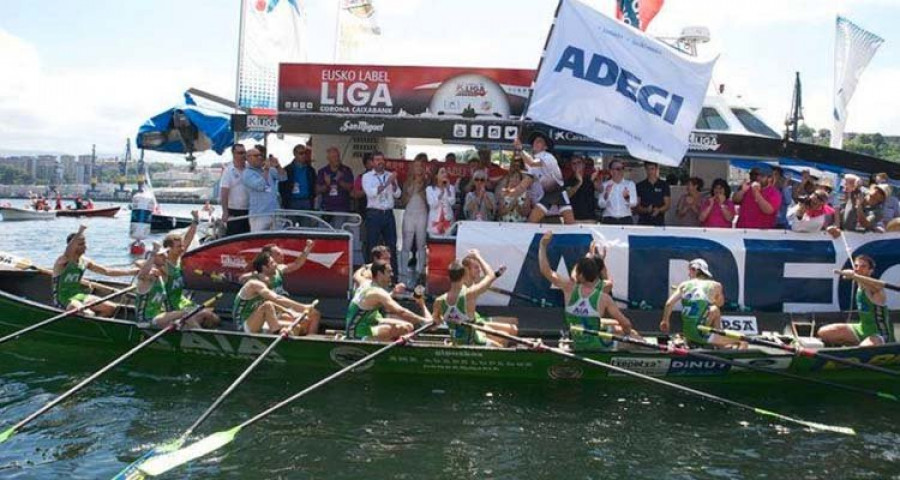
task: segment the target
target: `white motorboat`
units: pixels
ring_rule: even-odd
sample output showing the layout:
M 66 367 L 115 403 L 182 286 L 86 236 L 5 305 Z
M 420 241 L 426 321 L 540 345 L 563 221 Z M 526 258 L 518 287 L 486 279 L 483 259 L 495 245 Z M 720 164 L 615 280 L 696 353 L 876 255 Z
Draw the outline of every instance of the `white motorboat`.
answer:
M 18 208 L 6 206 L 1 206 L 0 211 L 4 221 L 20 221 L 43 220 L 52 220 L 56 218 L 56 211 L 52 210 L 47 211 L 39 210 Z

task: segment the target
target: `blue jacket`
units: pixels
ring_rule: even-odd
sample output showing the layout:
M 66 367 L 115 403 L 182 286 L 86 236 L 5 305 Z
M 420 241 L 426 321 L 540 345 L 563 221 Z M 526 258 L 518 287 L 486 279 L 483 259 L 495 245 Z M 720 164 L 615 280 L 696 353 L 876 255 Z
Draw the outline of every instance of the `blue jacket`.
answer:
M 279 175 L 277 169 L 269 167 L 268 172 L 248 166 L 244 171 L 242 175 L 242 182 L 248 190 L 249 202 L 249 215 L 273 212 L 279 208 L 279 200 L 278 183 L 286 178 L 285 175 Z

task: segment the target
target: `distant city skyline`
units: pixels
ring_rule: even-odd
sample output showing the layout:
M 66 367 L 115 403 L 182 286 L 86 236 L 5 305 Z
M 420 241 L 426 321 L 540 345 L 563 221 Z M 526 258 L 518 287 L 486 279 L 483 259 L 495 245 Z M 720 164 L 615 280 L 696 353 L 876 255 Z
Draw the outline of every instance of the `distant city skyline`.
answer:
M 9 74 L 0 77 L 0 151 L 13 150 L 86 154 L 94 142 L 103 154 L 124 155 L 125 138 L 134 138 L 139 125 L 151 116 L 181 101 L 183 92 L 191 86 L 228 98 L 234 98 L 237 49 L 239 0 L 157 0 L 151 2 L 79 2 L 46 0 L 39 2 L 19 2 L 6 11 L 0 29 L 0 60 Z M 739 3 L 713 0 L 668 0 L 647 33 L 673 38 L 686 26 L 705 25 L 711 30 L 712 42 L 701 47 L 701 56 L 720 55 L 712 81 L 760 108 L 764 119 L 781 130 L 790 105 L 794 72 L 802 72 L 806 123 L 816 129 L 831 127 L 835 14 L 840 13 L 886 40 L 863 76 L 849 110 L 848 131 L 900 135 L 900 109 L 886 108 L 884 96 L 900 83 L 900 49 L 894 22 L 900 15 L 900 2 L 893 0 L 765 0 Z M 382 36 L 360 50 L 361 63 L 536 68 L 557 1 L 550 0 L 500 0 L 489 2 L 470 0 L 375 0 Z M 309 62 L 332 62 L 336 1 L 306 1 L 305 6 Z M 283 142 L 272 140 L 274 153 L 287 160 L 295 138 Z M 614 0 L 586 0 L 590 4 L 612 16 Z M 179 161 L 179 156 L 148 153 L 147 160 Z M 217 155 L 200 155 L 202 163 L 221 159 Z

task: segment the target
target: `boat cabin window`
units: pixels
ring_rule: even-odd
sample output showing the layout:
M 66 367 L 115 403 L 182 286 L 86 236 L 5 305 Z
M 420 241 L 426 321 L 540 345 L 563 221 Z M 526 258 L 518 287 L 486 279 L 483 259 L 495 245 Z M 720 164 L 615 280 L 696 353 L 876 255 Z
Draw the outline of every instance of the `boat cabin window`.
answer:
M 732 111 L 746 130 L 756 134 L 776 138 L 780 138 L 778 134 L 770 128 L 761 120 L 748 110 L 741 108 L 731 108 Z
M 715 108 L 709 107 L 703 107 L 701 112 L 697 120 L 695 128 L 699 130 L 727 131 L 729 129 L 727 123 Z

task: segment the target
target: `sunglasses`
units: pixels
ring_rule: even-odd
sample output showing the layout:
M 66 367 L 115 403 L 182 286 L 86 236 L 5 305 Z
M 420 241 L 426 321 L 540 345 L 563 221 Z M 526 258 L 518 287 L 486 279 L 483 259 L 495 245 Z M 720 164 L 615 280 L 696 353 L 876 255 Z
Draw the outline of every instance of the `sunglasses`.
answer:
M 477 182 L 483 182 L 487 179 L 481 178 L 475 178 L 474 181 Z

